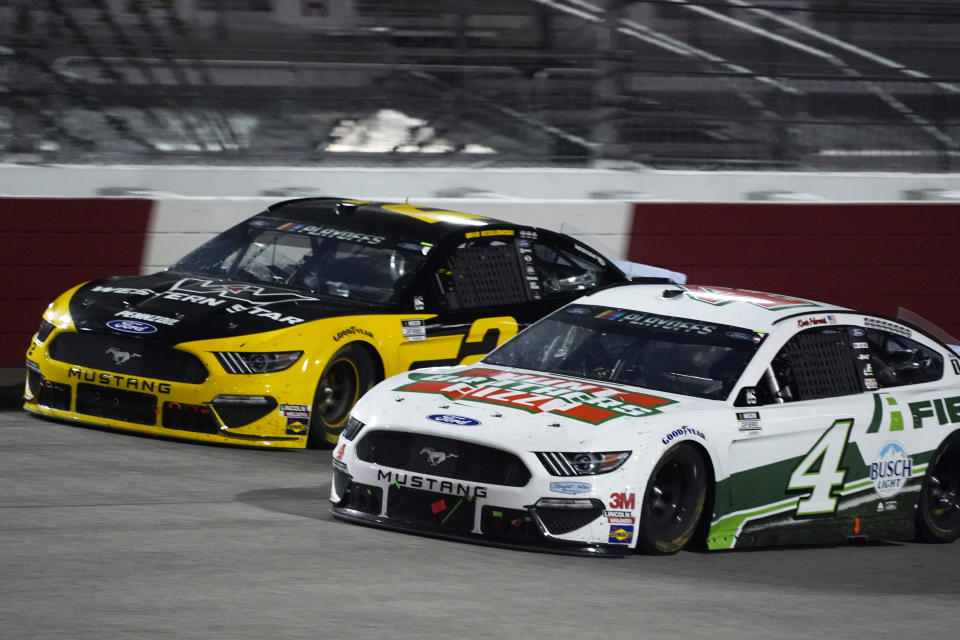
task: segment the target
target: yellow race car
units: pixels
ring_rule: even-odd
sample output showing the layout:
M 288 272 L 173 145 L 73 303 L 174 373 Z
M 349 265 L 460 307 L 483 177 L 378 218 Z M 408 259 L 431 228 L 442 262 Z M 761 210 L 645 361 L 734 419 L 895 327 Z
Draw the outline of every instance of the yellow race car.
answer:
M 582 243 L 561 234 L 475 215 L 395 204 L 328 198 L 305 198 L 282 202 L 222 233 L 164 271 L 152 275 L 106 278 L 80 284 L 50 303 L 26 354 L 25 410 L 36 414 L 87 424 L 194 440 L 271 447 L 298 448 L 335 442 L 358 398 L 377 381 L 412 368 L 472 363 L 529 324 L 585 292 L 628 280 L 619 268 Z

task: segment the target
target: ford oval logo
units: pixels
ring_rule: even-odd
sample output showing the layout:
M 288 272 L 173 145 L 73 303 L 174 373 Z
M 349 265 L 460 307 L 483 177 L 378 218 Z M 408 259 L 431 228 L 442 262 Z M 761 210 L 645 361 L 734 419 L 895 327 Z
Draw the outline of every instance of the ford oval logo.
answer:
M 149 334 L 157 332 L 157 328 L 149 323 L 132 320 L 113 320 L 106 323 L 109 328 L 122 332 L 140 334 Z
M 427 416 L 430 420 L 441 423 L 459 426 L 476 426 L 482 424 L 478 421 L 468 417 L 446 414 L 434 414 Z

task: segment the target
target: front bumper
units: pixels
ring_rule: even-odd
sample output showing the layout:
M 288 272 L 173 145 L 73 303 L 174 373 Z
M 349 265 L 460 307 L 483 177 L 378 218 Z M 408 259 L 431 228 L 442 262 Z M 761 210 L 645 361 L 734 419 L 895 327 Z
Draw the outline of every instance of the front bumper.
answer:
M 363 468 L 358 475 L 366 477 L 368 482 L 358 481 L 342 462 L 335 461 L 331 494 L 331 514 L 340 520 L 387 529 L 501 547 L 574 555 L 619 557 L 627 553 L 631 546 L 624 543 L 612 544 L 605 542 L 612 528 L 605 517 L 605 504 L 597 498 L 579 500 L 591 504 L 588 508 L 562 509 L 539 506 L 539 500 L 525 500 L 523 492 L 511 487 L 480 486 L 437 477 L 433 478 L 395 470 Z
M 23 408 L 30 413 L 76 423 L 181 439 L 270 448 L 302 448 L 306 446 L 310 412 L 316 381 L 309 385 L 300 371 L 287 371 L 269 374 L 237 375 L 220 372 L 210 363 L 206 379 L 195 383 L 128 375 L 51 359 L 45 345 L 34 342 L 27 354 L 27 371 Z

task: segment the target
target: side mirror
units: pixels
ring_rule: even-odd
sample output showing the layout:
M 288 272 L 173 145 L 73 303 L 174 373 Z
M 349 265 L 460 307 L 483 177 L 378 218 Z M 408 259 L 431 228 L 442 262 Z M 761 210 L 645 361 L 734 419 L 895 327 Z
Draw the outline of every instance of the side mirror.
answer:
M 747 387 L 743 387 L 738 394 L 734 402 L 735 406 L 740 407 L 757 406 L 759 403 L 757 391 L 756 387 L 749 386 Z

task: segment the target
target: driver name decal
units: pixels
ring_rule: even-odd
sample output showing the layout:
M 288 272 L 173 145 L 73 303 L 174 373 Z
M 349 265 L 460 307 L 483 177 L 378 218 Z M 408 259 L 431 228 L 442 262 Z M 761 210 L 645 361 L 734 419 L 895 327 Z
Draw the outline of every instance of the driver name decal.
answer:
M 470 369 L 452 374 L 435 374 L 409 373 L 414 382 L 395 388 L 400 391 L 440 394 L 451 400 L 473 401 L 518 409 L 531 413 L 550 413 L 593 424 L 599 424 L 611 419 L 624 416 L 641 417 L 660 413 L 660 408 L 676 401 L 642 393 L 637 393 L 603 385 L 562 378 L 510 373 L 488 369 Z

